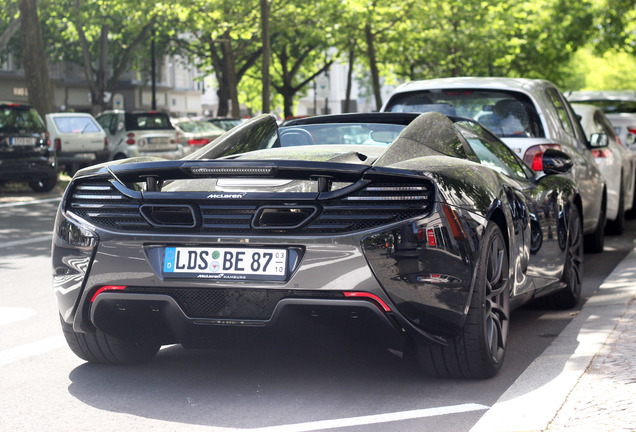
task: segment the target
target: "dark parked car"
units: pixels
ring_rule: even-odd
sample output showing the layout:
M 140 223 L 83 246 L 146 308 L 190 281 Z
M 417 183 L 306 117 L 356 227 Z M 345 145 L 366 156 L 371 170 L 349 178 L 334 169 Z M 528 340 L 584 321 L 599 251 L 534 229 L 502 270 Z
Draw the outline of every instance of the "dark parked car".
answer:
M 273 116 L 261 115 L 179 161 L 128 160 L 81 170 L 69 185 L 58 214 L 53 244 L 53 279 L 64 334 L 71 349 L 81 358 L 96 363 L 130 363 L 150 360 L 163 344 L 180 343 L 187 348 L 292 329 L 313 329 L 333 326 L 373 338 L 394 352 L 416 355 L 425 371 L 440 377 L 486 378 L 496 374 L 504 361 L 511 309 L 540 296 L 545 304 L 559 308 L 573 307 L 580 300 L 582 252 L 581 197 L 571 180 L 562 176 L 573 164 L 565 153 L 548 148 L 543 155 L 543 174 L 536 174 L 502 142 L 475 121 L 433 113 L 421 114 L 376 113 L 326 116 L 295 120 L 279 128 Z
M 34 109 L 26 105 L 0 102 L 0 182 L 27 182 L 35 192 L 47 192 L 54 188 L 57 182 L 57 161 L 55 151 L 50 148 L 46 126 L 42 119 Z

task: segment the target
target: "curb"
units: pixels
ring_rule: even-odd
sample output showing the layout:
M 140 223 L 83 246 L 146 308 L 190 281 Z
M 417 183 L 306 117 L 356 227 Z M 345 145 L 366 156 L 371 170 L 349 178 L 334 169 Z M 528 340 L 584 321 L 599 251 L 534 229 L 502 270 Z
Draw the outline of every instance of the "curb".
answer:
M 602 284 L 599 289 L 585 304 L 583 308 L 546 350 L 525 370 L 513 384 L 469 431 L 474 432 L 488 432 L 541 431 L 546 430 L 594 359 L 609 339 L 611 334 L 630 307 L 630 303 L 636 294 L 636 250 L 632 250 L 617 266 Z

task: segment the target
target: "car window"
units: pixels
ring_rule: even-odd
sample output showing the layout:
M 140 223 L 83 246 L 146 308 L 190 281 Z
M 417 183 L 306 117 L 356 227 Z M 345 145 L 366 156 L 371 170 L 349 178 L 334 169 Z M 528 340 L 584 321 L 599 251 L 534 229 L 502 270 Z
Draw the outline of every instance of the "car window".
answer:
M 101 130 L 94 120 L 89 117 L 82 116 L 72 117 L 66 116 L 58 117 L 54 116 L 53 120 L 58 130 L 63 133 L 74 133 L 79 134 L 83 133 L 98 132 Z
M 566 132 L 572 136 L 575 136 L 574 130 L 566 109 L 562 100 L 555 89 L 551 88 L 547 90 L 547 95 L 553 106 L 556 110 L 561 124 Z
M 146 130 L 169 129 L 174 129 L 171 123 L 168 115 L 161 113 L 150 112 L 148 113 L 127 113 L 125 117 L 125 122 L 126 130 Z
M 41 132 L 45 130 L 44 124 L 41 118 L 35 110 L 26 106 L 0 106 L 0 130 L 7 132 L 16 132 L 20 130 L 26 130 L 30 132 Z
M 527 169 L 524 170 L 523 164 L 505 144 L 490 134 L 479 125 L 473 122 L 465 121 L 460 121 L 455 123 L 456 127 L 464 137 L 482 165 L 487 166 L 509 177 L 514 177 L 529 178 L 529 173 Z
M 448 115 L 454 115 L 471 118 L 480 122 L 499 137 L 546 137 L 535 105 L 526 94 L 513 91 L 504 91 L 488 89 L 452 89 L 426 90 L 397 94 L 392 97 L 385 110 L 391 112 L 425 112 L 436 111 Z
M 598 112 L 594 112 L 594 121 L 595 125 L 598 130 L 602 130 L 608 137 L 612 137 L 615 135 L 615 131 L 609 122 L 608 122 L 606 117 Z

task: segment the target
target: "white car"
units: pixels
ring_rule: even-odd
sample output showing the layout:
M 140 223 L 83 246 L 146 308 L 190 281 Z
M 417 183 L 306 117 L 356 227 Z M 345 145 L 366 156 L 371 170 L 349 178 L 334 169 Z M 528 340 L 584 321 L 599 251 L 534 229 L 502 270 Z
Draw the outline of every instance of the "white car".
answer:
M 109 110 L 98 115 L 96 119 L 107 133 L 110 145 L 110 159 L 120 159 L 141 156 L 151 156 L 169 159 L 180 159 L 184 154 L 176 130 L 172 124 L 169 116 L 165 113 L 154 111 L 138 111 L 128 112 L 120 110 Z
M 633 207 L 635 170 L 636 164 L 635 155 L 620 142 L 611 123 L 600 108 L 593 105 L 573 103 L 571 106 L 580 118 L 580 122 L 592 147 L 592 152 L 599 167 L 607 182 L 607 209 L 608 229 L 613 234 L 620 234 L 624 231 L 625 217 L 625 212 Z M 597 149 L 597 145 L 603 147 Z
M 56 151 L 59 167 L 72 174 L 83 167 L 107 161 L 109 156 L 108 140 L 105 132 L 92 115 L 85 113 L 50 113 L 45 116 L 48 131 L 51 144 Z
M 586 249 L 589 253 L 603 251 L 607 203 L 607 192 L 605 182 L 589 148 L 589 144 L 575 114 L 558 88 L 552 82 L 536 79 L 506 78 L 485 78 L 465 77 L 461 78 L 446 78 L 409 82 L 398 87 L 391 95 L 380 111 L 387 112 L 419 112 L 438 111 L 445 114 L 472 118 L 480 122 L 498 136 L 512 149 L 536 172 L 541 172 L 542 155 L 548 147 L 562 150 L 572 158 L 574 166 L 568 175 L 574 180 L 581 194 Z
M 632 152 L 636 153 L 636 91 L 575 91 L 566 93 L 566 98 L 573 103 L 584 103 L 600 107 L 610 121 L 620 139 L 621 143 L 629 148 Z

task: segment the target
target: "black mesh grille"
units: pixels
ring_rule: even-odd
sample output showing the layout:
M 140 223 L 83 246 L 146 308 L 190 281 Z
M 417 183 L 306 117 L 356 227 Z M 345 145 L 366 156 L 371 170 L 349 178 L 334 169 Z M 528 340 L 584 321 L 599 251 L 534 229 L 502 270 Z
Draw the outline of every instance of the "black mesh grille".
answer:
M 313 203 L 318 209 L 316 216 L 307 224 L 299 228 L 262 231 L 252 227 L 252 220 L 260 206 L 269 203 L 252 201 L 216 200 L 213 205 L 209 200 L 189 200 L 180 204 L 190 204 L 200 216 L 200 221 L 194 228 L 154 227 L 148 223 L 139 211 L 139 202 L 123 195 L 108 182 L 86 183 L 75 186 L 68 205 L 69 210 L 99 226 L 124 231 L 196 232 L 215 234 L 301 234 L 324 235 L 350 233 L 383 226 L 429 213 L 433 199 L 433 187 L 428 183 L 372 183 L 363 188 L 340 199 L 319 201 Z M 153 204 L 147 200 L 144 204 Z
M 285 298 L 329 298 L 338 299 L 345 298 L 341 292 L 277 290 L 242 289 L 179 288 L 128 287 L 124 291 L 134 293 L 162 294 L 171 296 L 179 305 L 189 317 L 194 318 L 266 320 L 270 318 L 278 302 Z

